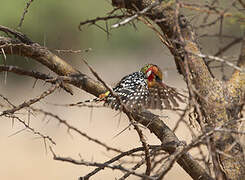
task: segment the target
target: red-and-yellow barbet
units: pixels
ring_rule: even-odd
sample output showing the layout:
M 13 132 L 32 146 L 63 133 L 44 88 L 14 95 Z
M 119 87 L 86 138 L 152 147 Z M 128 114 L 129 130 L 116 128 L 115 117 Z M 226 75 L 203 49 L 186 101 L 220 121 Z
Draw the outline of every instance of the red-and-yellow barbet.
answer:
M 179 105 L 178 101 L 184 102 L 182 98 L 184 96 L 179 93 L 173 88 L 167 85 L 163 81 L 163 75 L 161 69 L 157 65 L 151 64 L 147 64 L 138 71 L 139 72 L 134 72 L 122 78 L 113 89 L 113 91 L 120 99 L 123 104 L 130 110 L 134 110 L 139 111 L 143 109 L 164 109 L 162 108 L 171 109 L 173 105 L 174 107 L 178 107 Z M 110 106 L 111 108 L 116 110 L 120 110 L 121 106 L 120 102 L 118 102 L 117 98 L 112 95 L 109 90 L 105 93 L 100 95 L 99 98 L 93 100 L 97 102 L 100 101 L 104 101 L 104 105 Z

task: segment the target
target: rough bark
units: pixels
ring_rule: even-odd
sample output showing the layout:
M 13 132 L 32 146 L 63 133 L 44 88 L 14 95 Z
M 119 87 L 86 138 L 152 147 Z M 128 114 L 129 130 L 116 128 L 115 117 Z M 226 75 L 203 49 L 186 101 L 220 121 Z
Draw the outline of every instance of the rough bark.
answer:
M 98 96 L 104 92 L 106 91 L 105 87 L 101 85 L 102 84 L 96 81 L 95 81 L 89 77 L 75 69 L 69 64 L 65 61 L 56 55 L 54 54 L 46 48 L 36 43 L 34 43 L 28 44 L 18 39 L 15 39 L 7 37 L 1 37 L 0 35 L 0 49 L 4 49 L 2 50 L 6 53 L 5 54 L 13 55 L 17 55 L 31 58 L 47 67 L 52 71 L 61 76 L 70 76 L 75 77 L 71 83 L 77 87 L 82 89 L 91 94 Z M 1 27 L 3 28 L 3 26 L 0 26 Z
M 177 7 L 175 3 L 171 3 L 173 1 L 163 1 L 161 5 L 156 7 L 147 13 L 146 15 L 159 26 L 162 32 L 168 39 L 172 40 L 172 45 L 168 47 L 170 51 L 173 55 L 180 73 L 183 75 L 186 82 L 190 79 L 193 86 L 196 92 L 196 98 L 205 121 L 208 127 L 214 128 L 223 126 L 231 131 L 238 131 L 236 122 L 240 117 L 241 110 L 244 102 L 244 92 L 245 85 L 244 76 L 244 72 L 236 70 L 230 80 L 226 82 L 221 81 L 213 77 L 205 63 L 204 59 L 196 55 L 201 53 L 195 35 L 191 26 L 181 14 L 176 17 L 177 12 L 176 11 Z M 222 154 L 216 153 L 218 157 L 219 163 L 224 174 L 224 178 L 237 180 L 240 179 L 245 179 L 245 162 L 241 145 L 236 140 L 231 133 L 222 132 L 214 134 L 211 141 L 215 146 L 216 150 L 223 152 Z M 147 0 L 112 0 L 113 5 L 135 11 L 140 11 L 153 3 L 155 1 Z M 245 43 L 243 42 L 240 59 L 237 66 L 244 67 L 244 55 Z M 186 60 L 190 71 L 189 74 L 186 70 L 185 63 Z M 170 5 L 166 5 L 167 2 L 172 4 Z M 180 27 L 180 32 L 176 31 Z

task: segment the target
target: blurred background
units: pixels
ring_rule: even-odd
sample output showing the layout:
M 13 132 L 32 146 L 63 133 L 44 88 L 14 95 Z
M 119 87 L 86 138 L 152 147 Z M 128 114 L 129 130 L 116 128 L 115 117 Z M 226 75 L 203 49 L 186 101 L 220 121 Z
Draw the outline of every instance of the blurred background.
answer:
M 113 86 L 124 76 L 132 72 L 137 71 L 146 63 L 153 63 L 159 65 L 164 72 L 166 83 L 181 90 L 185 90 L 186 86 L 181 76 L 177 73 L 173 58 L 154 33 L 139 22 L 135 22 L 136 26 L 130 25 L 124 26 L 117 29 L 111 29 L 109 35 L 102 30 L 95 26 L 83 26 L 81 31 L 77 28 L 80 22 L 100 16 L 104 16 L 113 10 L 109 0 L 73 0 L 69 1 L 65 0 L 53 1 L 34 1 L 29 8 L 22 25 L 18 30 L 25 34 L 34 41 L 45 46 L 81 71 L 92 77 L 91 73 L 83 63 L 81 59 L 86 59 L 89 63 L 109 85 Z M 0 166 L 0 179 L 54 179 L 64 180 L 69 179 L 75 179 L 90 172 L 94 168 L 82 166 L 77 166 L 52 160 L 52 154 L 46 149 L 43 140 L 28 131 L 23 131 L 23 125 L 10 119 L 1 119 L 0 134 L 0 145 L 1 149 L 0 158 L 2 162 Z M 35 106 L 52 112 L 87 134 L 106 143 L 123 151 L 140 146 L 139 137 L 133 129 L 128 129 L 118 136 L 114 137 L 128 125 L 127 118 L 107 108 L 94 108 L 92 112 L 90 108 L 66 107 L 56 106 L 52 104 L 65 104 L 74 103 L 92 98 L 94 97 L 74 87 L 74 95 L 72 96 L 62 90 L 58 91 Z M 53 148 L 56 153 L 62 156 L 67 156 L 88 161 L 103 162 L 115 156 L 115 154 L 96 144 L 72 132 L 69 134 L 64 126 L 60 126 L 56 120 L 36 113 L 30 115 L 25 111 L 21 111 L 19 115 L 25 120 L 30 122 L 31 127 L 53 138 L 57 144 Z M 51 85 L 38 81 L 33 88 L 35 80 L 9 73 L 0 73 L 0 93 L 16 105 L 39 95 Z M 21 0 L 2 0 L 0 7 L 0 25 L 16 29 L 26 6 L 27 1 Z M 203 52 L 212 55 L 233 39 L 228 38 L 200 37 L 199 41 Z M 6 64 L 15 65 L 30 70 L 35 70 L 53 74 L 48 69 L 30 59 L 13 56 L 8 56 Z M 224 20 L 223 25 L 223 34 L 239 37 L 242 35 L 243 27 L 232 20 Z M 191 179 L 177 164 L 165 179 L 178 179 L 187 180 Z M 105 170 L 97 174 L 91 179 L 114 179 L 123 175 L 118 171 Z M 188 10 L 184 10 L 184 15 L 196 26 L 203 23 L 202 14 Z M 178 114 L 168 111 L 154 112 L 169 118 L 162 118 L 170 127 L 174 127 L 178 118 Z M 240 43 L 221 55 L 233 61 L 237 58 L 240 48 Z M 179 138 L 188 142 L 191 140 L 191 135 L 183 123 L 176 133 Z M 210 27 L 197 29 L 198 36 L 208 33 L 215 34 L 219 33 L 219 23 Z M 148 143 L 152 145 L 161 143 L 147 130 L 143 130 Z M 79 54 L 59 53 L 54 50 L 85 50 Z M 219 69 L 214 69 L 214 73 L 218 78 L 222 76 Z M 225 67 L 225 73 L 228 77 L 232 69 Z M 225 8 L 229 1 L 223 0 L 221 5 Z M 117 21 L 108 21 L 109 27 Z M 209 21 L 215 20 L 215 16 L 210 16 Z M 1 99 L 0 105 L 8 106 Z M 0 55 L 0 63 L 3 64 L 3 57 Z M 98 24 L 105 27 L 105 21 Z M 213 63 L 213 67 L 220 64 Z M 133 175 L 130 179 L 137 179 Z

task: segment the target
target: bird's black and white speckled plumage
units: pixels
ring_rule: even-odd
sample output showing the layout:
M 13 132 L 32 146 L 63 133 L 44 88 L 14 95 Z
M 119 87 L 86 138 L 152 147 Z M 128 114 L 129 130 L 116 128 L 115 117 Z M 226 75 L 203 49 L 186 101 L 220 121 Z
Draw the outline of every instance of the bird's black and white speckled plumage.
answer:
M 122 103 L 130 110 L 136 111 L 140 111 L 144 109 L 164 109 L 162 108 L 171 109 L 173 104 L 173 106 L 179 107 L 177 100 L 183 102 L 181 97 L 182 95 L 173 88 L 169 86 L 162 82 L 162 73 L 160 69 L 157 65 L 152 64 L 148 64 L 142 67 L 140 71 L 132 73 L 122 78 L 113 89 L 113 91 L 120 99 L 121 103 L 120 103 L 116 97 L 115 97 L 108 91 L 105 93 L 100 95 L 100 97 L 95 99 L 96 102 L 100 101 L 104 101 L 104 104 L 116 110 L 121 110 L 121 104 Z
M 147 100 L 149 96 L 149 91 L 147 83 L 147 79 L 144 73 L 140 72 L 135 72 L 130 74 L 126 76 L 119 82 L 117 84 L 113 89 L 114 92 L 120 97 L 121 101 L 125 104 L 127 108 L 131 109 L 135 109 L 137 110 L 141 108 L 145 103 Z M 119 103 L 117 102 L 116 98 L 109 94 L 106 99 L 105 104 L 110 106 L 114 109 L 116 110 L 120 109 Z

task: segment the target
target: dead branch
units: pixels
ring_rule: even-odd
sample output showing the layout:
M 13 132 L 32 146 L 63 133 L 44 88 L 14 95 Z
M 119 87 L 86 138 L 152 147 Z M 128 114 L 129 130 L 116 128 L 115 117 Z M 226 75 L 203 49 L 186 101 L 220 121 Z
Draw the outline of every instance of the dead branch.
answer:
M 78 165 L 92 166 L 104 169 L 102 168 L 116 169 L 125 172 L 129 172 L 134 175 L 142 178 L 146 178 L 150 180 L 155 180 L 155 178 L 142 174 L 137 173 L 131 170 L 127 169 L 120 165 L 110 165 L 105 163 L 101 163 L 91 162 L 85 161 L 81 159 L 82 160 L 76 160 L 72 158 L 68 157 L 62 157 L 55 154 L 51 147 L 50 148 L 50 149 L 53 155 L 53 159 L 59 161 L 61 161 L 71 163 L 77 165 Z
M 139 151 L 145 151 L 145 148 L 143 147 L 138 147 L 140 148 L 135 148 L 128 151 L 123 152 L 117 156 L 113 158 L 108 161 L 107 161 L 103 163 L 107 165 L 115 162 L 122 158 L 122 157 L 131 155 L 132 154 Z M 85 176 L 84 177 L 80 177 L 80 179 L 88 180 L 90 177 L 97 173 L 104 168 L 101 167 L 99 167 L 97 168 Z M 157 149 L 161 149 L 161 146 L 149 146 L 149 149 L 152 149 L 156 151 Z M 134 168 L 133 170 L 135 170 Z
M 21 130 L 21 131 L 25 130 L 29 130 L 30 131 L 35 135 L 37 135 L 41 137 L 42 138 L 43 138 L 45 146 L 46 144 L 46 140 L 47 140 L 53 144 L 54 145 L 56 145 L 55 141 L 50 137 L 46 135 L 44 135 L 41 133 L 37 131 L 28 124 L 23 120 L 16 116 L 11 114 L 8 114 L 4 116 L 10 118 L 11 118 L 16 120 L 22 124 L 24 125 L 25 129 Z
M 25 16 L 27 13 L 28 12 L 28 8 L 29 8 L 31 4 L 34 0 L 29 0 L 26 4 L 26 6 L 23 13 L 18 26 L 19 29 L 22 25 L 24 21 Z
M 82 26 L 89 24 L 90 25 L 94 25 L 99 21 L 107 21 L 113 19 L 121 19 L 127 17 L 127 15 L 109 15 L 111 16 L 99 17 L 92 19 L 81 22 L 80 21 L 79 28 L 80 32 L 82 30 Z
M 41 100 L 47 96 L 53 93 L 59 86 L 59 84 L 56 84 L 56 85 L 42 93 L 41 95 L 35 98 L 28 100 L 28 101 L 21 104 L 12 108 L 13 109 L 6 110 L 1 113 L 0 116 L 10 115 L 26 107 L 28 107 L 37 102 Z
M 80 72 L 67 63 L 62 59 L 51 52 L 45 47 L 38 45 L 40 44 L 34 43 L 28 38 L 26 36 L 19 32 L 14 31 L 6 27 L 2 26 L 0 26 L 0 30 L 13 35 L 19 39 L 17 39 L 2 37 L 0 35 L 0 48 L 4 50 L 5 54 L 12 55 L 17 55 L 31 58 L 47 67 L 51 70 L 59 75 L 64 76 L 71 76 L 76 78 L 76 80 L 77 81 L 73 82 L 73 85 L 86 91 L 96 96 L 98 96 L 106 90 L 101 84 L 93 80 L 84 74 Z
M 172 39 L 171 46 L 167 46 L 174 57 L 178 70 L 184 77 L 187 82 L 189 78 L 188 88 L 192 85 L 201 98 L 197 98 L 197 103 L 193 103 L 200 107 L 199 113 L 199 119 L 201 116 L 202 123 L 206 123 L 211 127 L 219 126 L 233 119 L 239 119 L 238 115 L 244 102 L 244 90 L 245 84 L 243 80 L 244 72 L 238 71 L 242 69 L 236 67 L 236 73 L 232 76 L 231 80 L 225 83 L 213 77 L 206 64 L 203 57 L 196 56 L 192 54 L 202 54 L 199 48 L 195 34 L 191 25 L 183 15 L 179 14 L 178 8 L 186 7 L 186 5 L 179 1 L 177 1 L 169 6 L 157 6 L 146 14 L 146 16 L 156 23 L 160 28 L 162 32 L 168 39 Z M 224 157 L 223 155 L 219 155 L 227 178 L 234 179 L 238 179 L 244 177 L 245 167 L 243 166 L 244 160 L 240 158 L 244 155 L 240 144 L 236 143 L 237 150 L 238 148 L 240 153 L 234 153 L 238 151 L 230 148 L 230 145 L 234 143 L 235 139 L 228 133 L 216 133 L 214 140 L 218 150 L 223 151 L 229 154 L 231 158 Z M 123 8 L 137 12 L 153 4 L 153 2 L 145 0 L 141 1 L 137 0 L 133 1 L 126 1 L 112 0 L 113 4 Z M 230 17 L 229 13 L 215 9 L 211 11 L 203 9 L 208 13 L 215 13 L 222 17 Z M 231 129 L 237 130 L 235 126 L 230 126 Z M 190 69 L 188 74 L 186 70 L 187 66 Z M 217 106 L 210 106 L 210 104 L 216 104 Z M 234 160 L 236 163 L 236 171 L 234 165 Z M 123 6 L 117 5 L 119 4 L 123 4 Z M 186 66 L 184 62 L 188 62 Z M 195 94 L 191 94 L 193 97 Z M 205 100 L 207 99 L 209 103 Z
M 15 73 L 19 75 L 21 75 L 28 76 L 33 78 L 42 80 L 48 82 L 50 82 L 46 80 L 48 80 L 55 79 L 51 76 L 37 71 L 31 70 L 33 71 L 28 71 L 16 66 L 10 66 L 4 65 L 0 65 L 0 72 L 2 71 Z M 60 84 L 60 87 L 64 89 L 66 91 L 72 95 L 73 93 L 70 87 L 65 84 Z M 57 83 L 53 81 L 50 83 L 54 84 Z

